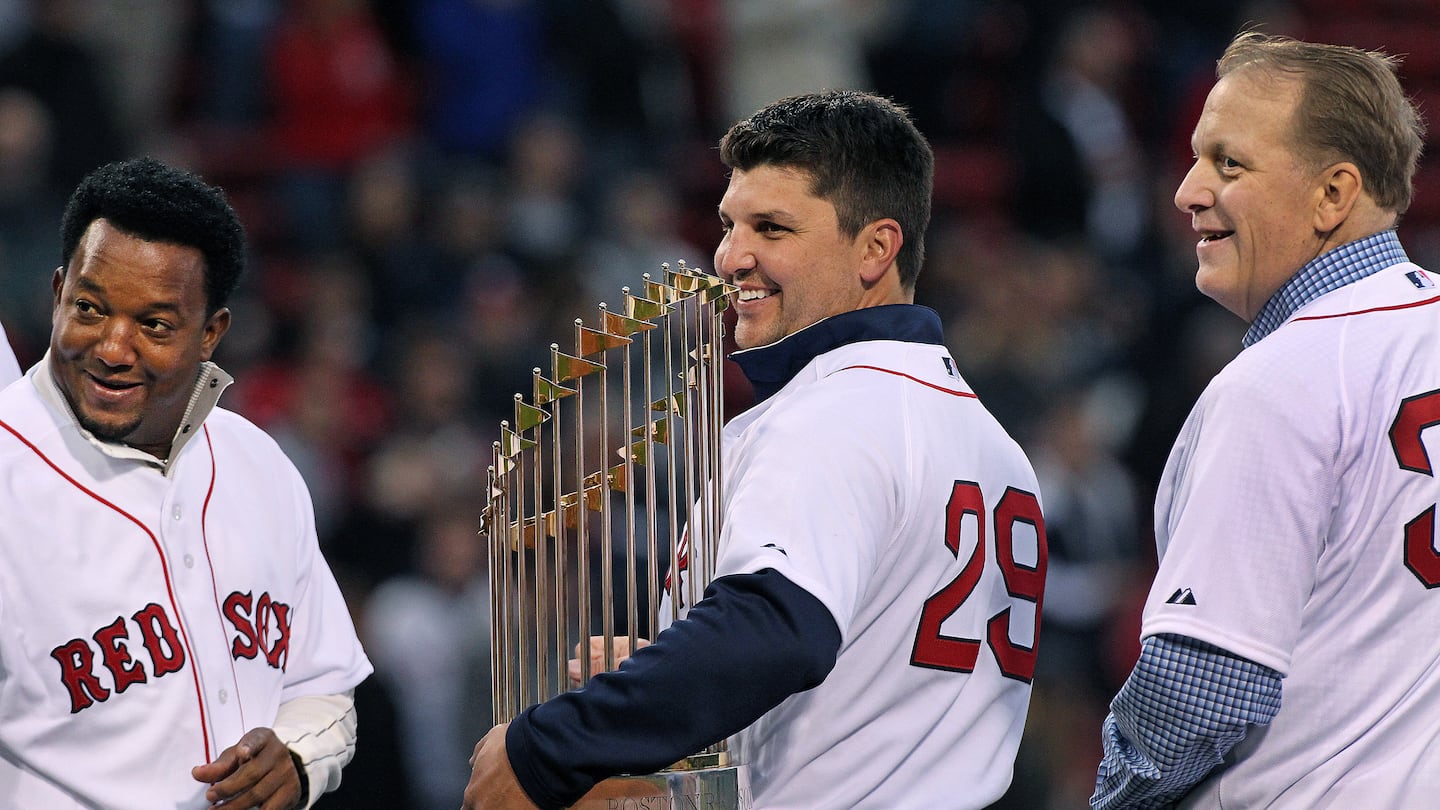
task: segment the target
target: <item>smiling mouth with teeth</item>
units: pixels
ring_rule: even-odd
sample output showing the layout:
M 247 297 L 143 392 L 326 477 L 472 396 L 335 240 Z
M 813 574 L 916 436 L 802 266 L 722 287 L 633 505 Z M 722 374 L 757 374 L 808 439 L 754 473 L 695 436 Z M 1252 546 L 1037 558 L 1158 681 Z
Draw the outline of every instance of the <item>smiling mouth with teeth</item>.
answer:
M 738 301 L 751 301 L 766 298 L 778 291 L 752 289 L 741 289 L 738 293 Z
M 1226 232 L 1210 233 L 1203 235 L 1200 241 L 1203 243 L 1217 241 L 1228 237 L 1234 233 L 1230 232 Z

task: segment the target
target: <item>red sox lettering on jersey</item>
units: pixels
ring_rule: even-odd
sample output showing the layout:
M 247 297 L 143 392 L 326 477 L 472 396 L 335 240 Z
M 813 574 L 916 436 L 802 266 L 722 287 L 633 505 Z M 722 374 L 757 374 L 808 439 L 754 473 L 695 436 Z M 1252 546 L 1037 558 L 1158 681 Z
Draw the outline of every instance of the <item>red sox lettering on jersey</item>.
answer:
M 122 447 L 102 446 L 80 434 L 44 362 L 30 376 L 0 393 L 0 577 L 0 807 L 137 810 L 210 807 L 188 767 L 211 760 L 251 728 L 276 723 L 281 705 L 302 697 L 343 694 L 371 672 L 337 585 L 318 549 L 307 487 L 275 442 L 241 417 L 210 404 L 188 442 L 175 446 L 163 467 Z M 196 388 L 217 397 L 220 377 L 202 377 Z
M 71 713 L 76 713 L 124 692 L 129 688 L 182 670 L 186 664 L 185 650 L 176 623 L 159 603 L 151 602 L 129 617 L 117 616 L 114 621 L 96 630 L 89 639 L 75 638 L 54 648 L 50 655 L 59 663 L 61 679 L 70 697 Z M 243 593 L 236 591 L 223 600 L 223 614 L 234 631 L 231 655 L 235 660 L 260 658 L 272 668 L 284 670 L 290 641 L 290 606 L 272 599 L 268 591 L 255 600 L 249 592 Z M 113 686 L 107 688 L 99 675 L 102 670 L 108 672 Z M 133 626 L 139 630 L 133 636 L 129 630 Z
M 235 592 L 223 601 L 223 613 L 238 633 L 230 650 L 235 659 L 255 659 L 260 653 L 271 667 L 284 670 L 288 652 L 290 633 L 290 606 L 272 599 L 269 593 L 264 593 L 252 604 L 251 594 Z

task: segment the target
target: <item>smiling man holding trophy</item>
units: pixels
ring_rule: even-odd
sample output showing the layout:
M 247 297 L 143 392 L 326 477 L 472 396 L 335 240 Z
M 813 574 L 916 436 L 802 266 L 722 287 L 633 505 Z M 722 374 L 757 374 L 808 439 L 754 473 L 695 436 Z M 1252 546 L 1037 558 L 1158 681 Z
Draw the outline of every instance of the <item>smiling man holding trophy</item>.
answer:
M 574 355 L 553 348 L 551 376 L 536 372 L 533 404 L 516 399 L 516 423 L 501 432 L 486 520 L 495 582 L 496 680 L 498 725 L 476 745 L 466 808 L 808 808 L 985 807 L 1007 790 L 1028 706 L 1046 565 L 1044 521 L 1032 466 L 959 375 L 935 312 L 912 304 L 930 212 L 933 154 L 903 108 L 872 94 L 840 91 L 785 98 L 733 126 L 719 144 L 731 179 L 718 209 L 723 235 L 715 255 L 715 276 L 680 268 L 626 301 L 624 316 L 603 311 L 599 330 L 578 324 Z M 757 403 L 721 426 L 721 310 L 734 307 L 736 361 L 755 390 Z M 658 560 L 662 533 L 674 564 L 665 579 L 610 570 L 610 555 Z M 592 635 L 597 657 L 578 656 L 577 690 L 561 671 L 574 639 Z M 690 504 L 683 531 L 660 524 L 655 498 L 663 490 L 672 504 Z M 651 364 L 681 389 L 635 392 L 652 381 Z M 600 573 L 566 580 L 598 548 Z M 654 617 L 628 606 L 644 591 Z M 621 464 L 590 467 L 618 450 Z M 590 615 L 597 580 L 601 616 Z M 651 358 L 636 375 L 629 357 Z M 622 376 L 620 397 L 606 392 Z

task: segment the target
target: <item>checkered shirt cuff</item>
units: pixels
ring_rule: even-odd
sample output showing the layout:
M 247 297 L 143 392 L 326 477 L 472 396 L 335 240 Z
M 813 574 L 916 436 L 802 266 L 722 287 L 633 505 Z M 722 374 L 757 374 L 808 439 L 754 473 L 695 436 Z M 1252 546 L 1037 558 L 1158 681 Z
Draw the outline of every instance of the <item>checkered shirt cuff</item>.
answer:
M 1144 639 L 1138 663 L 1113 701 L 1103 728 L 1104 753 L 1090 805 L 1096 810 L 1120 808 L 1161 808 L 1170 806 L 1201 780 L 1245 734 L 1249 725 L 1268 723 L 1280 709 L 1281 677 L 1275 670 L 1233 655 L 1220 648 L 1184 636 L 1162 635 Z

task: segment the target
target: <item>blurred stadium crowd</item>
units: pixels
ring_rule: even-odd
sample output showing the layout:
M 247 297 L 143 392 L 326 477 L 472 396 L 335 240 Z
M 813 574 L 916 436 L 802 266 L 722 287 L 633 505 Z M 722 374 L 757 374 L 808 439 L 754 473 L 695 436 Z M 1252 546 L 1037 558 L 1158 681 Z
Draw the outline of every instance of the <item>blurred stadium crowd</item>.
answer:
M 223 402 L 269 430 L 301 468 L 313 492 L 322 545 L 341 579 L 378 672 L 361 694 L 362 742 L 341 790 L 320 807 L 453 808 L 465 786 L 470 748 L 489 725 L 484 550 L 475 532 L 491 442 L 550 345 L 668 260 L 706 268 L 720 232 L 714 211 L 725 182 L 713 144 L 731 121 L 784 94 L 826 87 L 873 88 L 908 105 L 937 151 L 936 210 L 917 298 L 947 319 L 950 346 L 976 390 L 1027 449 L 1041 477 L 1052 555 L 1033 712 L 1007 808 L 1081 808 L 1092 787 L 1104 706 L 1134 661 L 1139 606 L 1153 565 L 1149 502 L 1169 445 L 1201 387 L 1237 351 L 1244 325 L 1193 290 L 1193 233 L 1169 200 L 1190 159 L 1188 137 L 1224 43 L 1242 26 L 1406 54 L 1401 80 L 1431 117 L 1440 96 L 1440 12 L 1430 0 L 1292 0 L 1288 2 L 966 0 L 0 0 L 0 315 L 25 366 L 44 353 L 61 206 L 82 173 L 107 160 L 144 152 L 192 168 L 226 189 L 250 232 L 252 257 L 218 361 L 239 379 Z M 1419 264 L 1440 266 L 1440 175 L 1425 162 L 1401 236 Z

